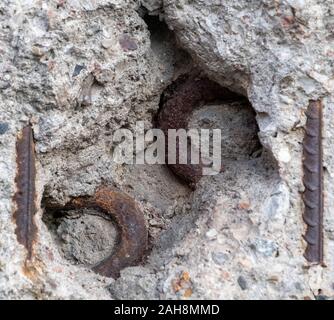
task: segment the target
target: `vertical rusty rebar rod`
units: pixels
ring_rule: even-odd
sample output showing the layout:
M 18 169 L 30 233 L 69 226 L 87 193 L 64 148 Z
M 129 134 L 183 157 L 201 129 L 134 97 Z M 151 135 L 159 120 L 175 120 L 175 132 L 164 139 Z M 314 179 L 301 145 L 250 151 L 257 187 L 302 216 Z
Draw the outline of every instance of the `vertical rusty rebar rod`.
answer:
M 17 162 L 17 172 L 15 180 L 16 186 L 16 192 L 14 196 L 14 200 L 16 207 L 13 217 L 16 225 L 16 230 L 15 230 L 18 242 L 26 248 L 27 252 L 27 260 L 31 260 L 33 253 L 33 246 L 37 233 L 37 229 L 34 218 L 36 213 L 35 194 L 35 183 L 36 173 L 35 160 L 33 136 L 32 129 L 30 124 L 22 129 L 18 136 L 16 144 Z
M 323 187 L 323 159 L 322 136 L 323 116 L 322 112 L 323 106 L 321 101 L 310 101 L 307 111 L 307 119 L 303 148 L 304 157 L 303 161 L 304 177 L 303 181 L 304 183 L 305 189 L 303 197 L 305 208 L 303 219 L 307 225 L 307 229 L 304 238 L 307 243 L 307 247 L 304 256 L 309 262 L 317 264 L 323 264 L 323 212 L 324 208 Z

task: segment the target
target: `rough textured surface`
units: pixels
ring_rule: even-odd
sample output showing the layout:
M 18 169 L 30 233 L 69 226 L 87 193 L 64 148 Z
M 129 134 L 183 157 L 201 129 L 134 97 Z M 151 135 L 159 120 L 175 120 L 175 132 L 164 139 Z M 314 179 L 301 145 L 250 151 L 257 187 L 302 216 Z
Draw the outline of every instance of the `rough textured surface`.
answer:
M 107 216 L 101 216 L 101 213 L 91 209 L 83 209 L 81 210 L 73 210 L 66 212 L 66 215 L 58 217 L 59 218 L 48 217 L 44 219 L 59 246 L 60 252 L 64 257 L 66 259 L 77 265 L 84 265 L 88 267 L 96 264 L 111 253 L 110 252 L 114 245 L 117 237 L 117 229 Z
M 334 9 L 332 1 L 308 0 L 257 1 L 237 0 L 188 1 L 114 0 L 78 0 L 70 1 L 4 0 L 0 5 L 0 298 L 56 299 L 193 298 L 303 299 L 334 296 L 334 217 L 330 210 L 334 205 L 334 147 L 332 142 L 334 134 L 333 69 Z M 246 96 L 254 109 L 259 130 L 258 137 L 265 151 L 249 158 L 241 157 L 225 163 L 225 171 L 217 176 L 203 178 L 193 193 L 163 166 L 121 166 L 113 163 L 112 131 L 120 127 L 133 128 L 138 120 L 144 121 L 147 128 L 152 127 L 159 107 L 160 96 L 169 84 L 181 74 L 189 71 L 195 65 L 219 84 Z M 41 218 L 48 215 L 47 207 L 65 204 L 71 197 L 91 195 L 101 183 L 116 186 L 133 196 L 139 203 L 148 223 L 151 250 L 144 265 L 123 270 L 117 282 L 94 273 L 86 266 L 105 253 L 99 244 L 112 244 L 110 221 L 102 226 L 100 218 L 89 215 L 61 222 L 58 233 L 71 232 L 69 247 L 59 244 L 52 224 L 45 223 Z M 306 245 L 302 238 L 306 228 L 303 219 L 302 144 L 306 119 L 305 112 L 310 100 L 322 99 L 324 107 L 324 261 L 327 267 L 309 265 L 302 256 Z M 36 146 L 37 170 L 36 199 L 38 206 L 36 217 L 38 236 L 35 248 L 35 278 L 27 278 L 22 269 L 26 252 L 16 239 L 13 221 L 16 167 L 15 160 L 16 134 L 31 120 Z M 103 234 L 95 247 L 90 241 L 84 241 L 80 249 L 75 239 L 87 239 L 89 232 L 99 229 Z M 214 120 L 223 128 L 228 128 L 228 117 L 216 115 Z M 235 126 L 241 125 L 243 118 L 231 113 Z M 227 135 L 228 146 L 233 146 L 234 135 Z M 80 265 L 73 265 L 73 252 Z
M 228 160 L 248 159 L 253 156 L 259 155 L 261 147 L 257 136 L 258 130 L 253 110 L 246 104 L 238 102 L 228 103 L 207 105 L 193 112 L 193 113 L 189 122 L 189 128 L 208 129 L 212 129 L 217 128 L 221 129 L 222 145 L 222 149 L 221 154 L 223 163 Z M 212 145 L 210 145 L 210 150 L 212 149 Z M 207 141 L 208 145 L 211 141 Z

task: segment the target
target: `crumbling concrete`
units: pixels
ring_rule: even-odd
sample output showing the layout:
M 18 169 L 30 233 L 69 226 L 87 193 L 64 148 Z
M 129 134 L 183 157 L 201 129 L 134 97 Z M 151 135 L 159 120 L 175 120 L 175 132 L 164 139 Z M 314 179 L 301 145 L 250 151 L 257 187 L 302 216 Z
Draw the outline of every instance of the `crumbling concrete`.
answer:
M 319 297 L 334 298 L 334 217 L 330 211 L 334 205 L 333 154 L 334 121 L 333 40 L 334 7 L 331 1 L 309 0 L 255 1 L 237 0 L 192 1 L 86 0 L 64 1 L 4 0 L 0 5 L 0 235 L 0 298 L 5 299 L 185 299 L 189 298 L 242 299 L 313 299 Z M 192 124 L 204 124 L 197 117 L 213 117 L 211 123 L 225 130 L 230 159 L 225 158 L 224 171 L 216 176 L 204 177 L 194 192 L 181 182 L 163 165 L 118 165 L 113 160 L 112 132 L 119 128 L 135 128 L 136 121 L 144 121 L 146 128 L 154 127 L 161 94 L 180 75 L 196 66 L 221 85 L 243 95 L 252 104 L 253 112 L 235 111 L 226 116 L 227 108 L 211 108 L 205 107 L 193 115 Z M 89 267 L 112 250 L 118 232 L 111 221 L 87 211 L 55 217 L 51 208 L 64 205 L 72 197 L 91 195 L 102 184 L 115 186 L 134 197 L 143 211 L 149 228 L 150 249 L 142 265 L 125 269 L 117 281 L 94 274 Z M 322 99 L 324 106 L 324 161 L 325 199 L 324 226 L 326 267 L 309 265 L 303 257 L 305 224 L 302 219 L 302 146 L 305 112 L 310 99 Z M 36 144 L 37 172 L 38 238 L 35 248 L 35 275 L 30 277 L 22 271 L 25 257 L 24 248 L 17 242 L 13 220 L 16 166 L 15 157 L 16 134 L 28 121 L 32 124 Z M 233 138 L 252 136 L 255 148 Z M 241 128 L 240 135 L 231 134 L 236 126 Z

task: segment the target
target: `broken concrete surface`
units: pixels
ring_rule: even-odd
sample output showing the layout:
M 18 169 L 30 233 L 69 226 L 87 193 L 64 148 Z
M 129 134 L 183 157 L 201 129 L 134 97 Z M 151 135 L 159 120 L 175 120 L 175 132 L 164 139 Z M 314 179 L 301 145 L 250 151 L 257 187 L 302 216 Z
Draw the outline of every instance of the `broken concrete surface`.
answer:
M 292 0 L 274 2 L 265 0 L 257 1 L 175 1 L 87 0 L 42 2 L 29 0 L 19 2 L 8 0 L 0 4 L 1 37 L 0 84 L 0 212 L 0 297 L 4 299 L 121 299 L 125 298 L 176 299 L 198 298 L 255 299 L 312 299 L 318 296 L 333 297 L 334 218 L 329 210 L 333 205 L 333 167 L 331 138 L 333 134 L 333 53 L 332 47 L 334 10 L 331 2 Z M 120 127 L 135 128 L 136 121 L 144 121 L 147 128 L 153 127 L 161 95 L 166 87 L 181 74 L 188 71 L 194 64 L 219 84 L 246 96 L 254 109 L 259 130 L 258 136 L 265 151 L 253 157 L 241 157 L 224 163 L 224 172 L 217 176 L 203 178 L 194 192 L 172 175 L 165 166 L 121 166 L 113 163 L 112 132 Z M 50 207 L 64 205 L 71 197 L 91 195 L 101 183 L 115 186 L 134 197 L 145 214 L 150 234 L 150 251 L 142 266 L 125 269 L 116 281 L 96 275 L 89 266 L 109 250 L 97 246 L 86 235 L 98 228 L 102 234 L 99 242 L 109 247 L 113 242 L 111 222 L 85 213 L 71 219 L 64 217 L 59 229 L 43 221 Z M 306 227 L 303 222 L 301 147 L 306 108 L 310 99 L 323 99 L 324 106 L 325 228 L 325 259 L 327 267 L 309 266 L 303 257 L 305 242 L 301 239 Z M 35 276 L 30 278 L 21 271 L 25 255 L 23 247 L 18 244 L 12 219 L 16 169 L 15 156 L 16 134 L 29 120 L 33 126 L 38 165 L 37 192 L 39 238 L 36 245 Z M 69 245 L 64 247 L 56 236 L 69 234 Z M 226 129 L 226 117 L 215 117 L 216 124 Z M 74 251 L 79 264 L 74 264 L 68 253 Z M 228 135 L 228 145 L 233 146 L 233 135 Z M 80 234 L 87 240 L 79 247 Z M 233 122 L 237 127 L 240 118 L 233 116 Z M 150 12 L 155 18 L 146 17 Z

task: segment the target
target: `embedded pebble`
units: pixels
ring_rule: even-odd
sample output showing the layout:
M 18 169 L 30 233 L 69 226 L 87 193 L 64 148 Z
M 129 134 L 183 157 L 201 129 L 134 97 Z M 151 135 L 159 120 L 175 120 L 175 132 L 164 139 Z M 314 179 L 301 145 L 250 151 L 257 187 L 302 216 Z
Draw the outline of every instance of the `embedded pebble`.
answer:
M 137 49 L 138 47 L 136 43 L 129 35 L 125 34 L 120 37 L 119 42 L 121 46 L 124 50 L 125 51 L 133 51 Z
M 214 262 L 218 265 L 224 265 L 224 264 L 228 259 L 228 255 L 222 252 L 213 252 L 212 254 L 212 258 Z
M 0 122 L 0 135 L 1 135 L 7 132 L 9 128 L 9 127 L 8 123 Z
M 77 64 L 74 69 L 72 76 L 73 77 L 75 77 L 79 75 L 80 73 L 85 67 L 84 65 L 79 65 Z
M 243 276 L 239 276 L 237 280 L 237 281 L 239 285 L 242 290 L 246 290 L 248 287 L 247 283 L 244 277 Z
M 210 230 L 206 232 L 206 237 L 210 240 L 216 239 L 218 234 L 218 233 L 216 229 L 210 229 Z
M 261 254 L 268 257 L 276 255 L 278 251 L 278 247 L 276 243 L 274 241 L 265 239 L 261 239 L 257 238 L 253 243 L 252 247 L 255 248 L 256 251 Z

